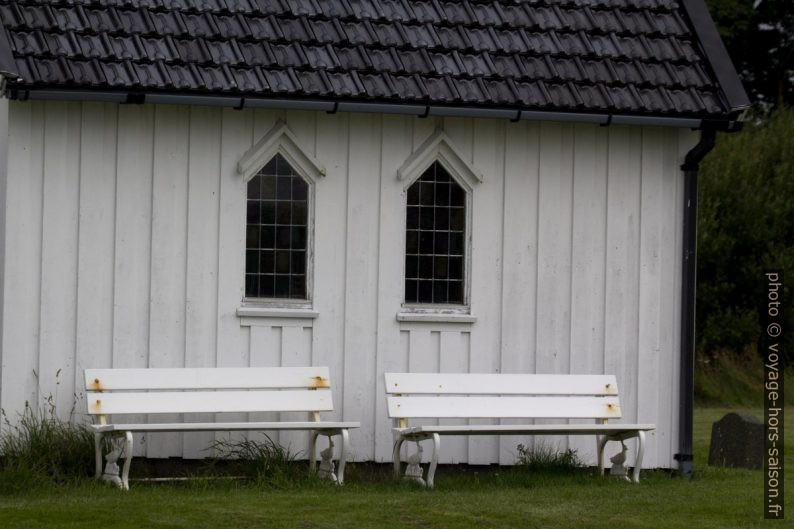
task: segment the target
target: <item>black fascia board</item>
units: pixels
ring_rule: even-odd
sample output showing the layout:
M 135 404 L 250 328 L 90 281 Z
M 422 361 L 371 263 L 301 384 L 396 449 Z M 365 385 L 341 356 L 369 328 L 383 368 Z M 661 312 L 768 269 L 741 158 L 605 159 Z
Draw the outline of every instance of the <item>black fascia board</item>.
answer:
M 50 87 L 26 88 L 11 86 L 6 89 L 6 96 L 13 100 L 46 100 L 115 102 L 125 104 L 162 103 L 225 106 L 237 109 L 250 107 L 281 109 L 385 113 L 426 116 L 431 115 L 443 115 L 465 117 L 504 118 L 513 121 L 526 120 L 588 123 L 606 126 L 613 124 L 645 126 L 664 126 L 695 129 L 711 129 L 728 132 L 740 129 L 740 123 L 727 117 L 723 119 L 692 116 L 673 117 L 656 115 L 643 115 L 600 113 L 583 113 L 532 109 L 490 108 L 451 105 L 444 107 L 426 104 L 388 103 L 379 102 L 322 100 L 295 98 L 230 97 L 225 94 L 210 94 L 146 92 L 132 92 L 125 90 L 85 90 Z
M 716 26 L 703 0 L 680 0 L 697 38 L 730 108 L 734 112 L 738 112 L 750 106 L 750 101 L 740 79 L 735 67 L 719 34 Z

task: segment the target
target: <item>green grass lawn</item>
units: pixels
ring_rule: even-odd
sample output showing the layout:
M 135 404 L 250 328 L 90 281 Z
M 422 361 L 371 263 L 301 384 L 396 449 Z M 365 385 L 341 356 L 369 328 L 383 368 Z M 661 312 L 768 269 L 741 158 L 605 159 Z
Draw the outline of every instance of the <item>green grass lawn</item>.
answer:
M 600 478 L 588 471 L 574 474 L 531 473 L 519 468 L 486 468 L 478 472 L 473 466 L 453 474 L 441 467 L 435 490 L 424 490 L 407 483 L 393 483 L 383 475 L 366 475 L 354 465 L 343 488 L 320 483 L 284 488 L 262 488 L 246 482 L 135 483 L 127 493 L 91 482 L 70 486 L 45 488 L 20 494 L 0 496 L 0 527 L 60 528 L 131 527 L 195 528 L 212 527 L 235 528 L 259 527 L 332 528 L 338 527 L 407 528 L 449 527 L 454 528 L 624 528 L 744 528 L 765 526 L 761 509 L 763 488 L 760 471 L 711 468 L 705 465 L 712 422 L 725 414 L 725 409 L 708 408 L 696 410 L 695 440 L 696 478 L 689 482 L 665 472 L 643 472 L 641 485 Z M 794 428 L 789 428 L 786 435 L 787 490 L 794 491 Z M 794 419 L 790 411 L 786 419 Z

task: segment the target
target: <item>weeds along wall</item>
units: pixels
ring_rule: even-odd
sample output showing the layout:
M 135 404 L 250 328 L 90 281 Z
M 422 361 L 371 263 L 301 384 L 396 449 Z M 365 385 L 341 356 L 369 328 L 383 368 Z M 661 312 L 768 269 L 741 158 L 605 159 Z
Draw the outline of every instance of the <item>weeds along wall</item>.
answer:
M 696 142 L 696 133 L 677 129 L 364 114 L 337 114 L 201 107 L 10 101 L 3 263 L 4 280 L 0 404 L 9 417 L 52 394 L 58 411 L 65 414 L 82 395 L 82 370 L 99 367 L 255 366 L 329 365 L 336 397 L 334 419 L 361 420 L 362 428 L 351 436 L 354 459 L 388 461 L 393 443 L 386 411 L 382 372 L 391 371 L 602 373 L 617 374 L 625 421 L 656 423 L 645 458 L 648 467 L 671 467 L 676 444 L 682 176 L 678 169 L 683 155 Z M 327 170 L 315 185 L 312 309 L 317 317 L 238 317 L 243 293 L 246 187 L 236 169 L 239 159 L 280 120 L 284 120 L 301 146 Z M 407 322 L 396 319 L 403 300 L 405 185 L 395 173 L 436 129 L 442 128 L 464 160 L 484 176 L 471 190 L 470 305 L 475 321 Z M 450 438 L 441 462 L 514 463 L 522 437 Z M 203 457 L 213 434 L 151 434 L 136 440 L 136 452 L 151 457 Z M 560 449 L 575 448 L 584 461 L 593 463 L 594 440 L 555 438 Z M 270 433 L 273 440 L 303 451 L 307 440 L 303 433 Z

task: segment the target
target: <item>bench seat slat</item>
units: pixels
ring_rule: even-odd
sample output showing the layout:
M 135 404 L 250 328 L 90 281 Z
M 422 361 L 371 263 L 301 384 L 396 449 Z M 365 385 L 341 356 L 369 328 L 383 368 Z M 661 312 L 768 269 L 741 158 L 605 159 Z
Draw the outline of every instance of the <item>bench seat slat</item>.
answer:
M 618 390 L 615 375 L 553 375 L 519 374 L 419 373 L 385 373 L 386 392 L 392 394 L 407 394 L 518 395 L 618 395 Z
M 654 430 L 655 426 L 651 424 L 543 424 L 541 425 L 440 425 L 420 426 L 405 428 L 395 428 L 394 430 L 408 436 L 415 434 L 432 433 L 468 435 L 501 434 L 499 435 L 544 434 L 575 435 L 580 434 L 615 434 L 639 431 L 647 431 Z
M 87 397 L 88 410 L 89 414 L 98 415 L 125 414 L 190 413 L 264 412 L 273 411 L 333 411 L 331 391 L 327 390 L 309 391 L 305 390 L 253 391 L 219 391 L 112 393 L 89 393 Z
M 265 430 L 330 430 L 360 428 L 360 422 L 321 422 L 306 421 L 304 422 L 253 422 L 215 423 L 164 423 L 91 425 L 92 431 L 101 432 L 125 431 L 138 432 L 181 432 L 204 431 L 232 431 Z
M 485 396 L 428 396 L 400 397 L 392 396 L 387 398 L 389 415 L 393 417 L 408 418 L 574 418 L 608 419 L 621 417 L 619 402 L 617 397 L 529 397 L 507 396 L 503 397 Z
M 307 367 L 247 368 L 152 368 L 86 369 L 85 374 L 86 389 L 90 391 L 185 389 L 266 389 L 309 388 L 329 388 L 329 369 L 325 367 Z

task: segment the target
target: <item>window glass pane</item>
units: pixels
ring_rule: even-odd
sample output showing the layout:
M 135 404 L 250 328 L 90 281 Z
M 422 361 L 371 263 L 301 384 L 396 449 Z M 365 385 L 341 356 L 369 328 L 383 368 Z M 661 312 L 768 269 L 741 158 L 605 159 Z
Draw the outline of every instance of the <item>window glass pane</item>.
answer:
M 248 225 L 246 232 L 246 248 L 255 248 L 260 247 L 260 225 Z
M 285 201 L 280 201 L 276 202 L 276 223 L 282 225 L 289 225 L 291 222 L 291 204 L 289 200 Z
M 292 178 L 292 200 L 299 201 L 306 201 L 308 194 L 308 185 L 303 179 L 299 177 Z
M 263 248 L 271 249 L 275 248 L 275 232 L 276 228 L 273 226 L 264 226 L 261 231 L 261 238 L 260 240 L 262 249 Z
M 261 219 L 260 210 L 260 206 L 261 202 L 257 200 L 249 200 L 247 206 L 247 224 L 259 224 Z
M 407 209 L 406 225 L 408 230 L 419 229 L 419 208 L 410 206 Z
M 258 297 L 274 297 L 274 286 L 275 276 L 272 274 L 264 274 L 260 275 L 259 292 Z
M 419 283 L 419 287 L 417 297 L 417 302 L 422 303 L 432 303 L 432 281 L 428 280 L 420 280 Z
M 261 198 L 260 188 L 261 186 L 261 180 L 254 178 L 248 182 L 248 199 L 257 199 Z
M 259 273 L 271 273 L 274 271 L 275 261 L 275 252 L 271 250 L 265 250 L 260 252 L 260 266 Z
M 412 230 L 408 230 L 406 237 L 406 254 L 417 254 L 419 249 L 418 242 L 419 232 Z
M 292 177 L 288 176 L 279 176 L 277 183 L 277 200 L 285 200 L 289 201 L 291 198 L 292 181 Z
M 245 279 L 245 288 L 246 292 L 258 292 L 258 280 L 259 276 L 256 274 L 246 274 Z
M 418 283 L 416 280 L 406 279 L 406 286 L 405 301 L 408 303 L 414 303 L 418 301 L 417 296 L 418 287 Z
M 308 203 L 309 184 L 295 173 L 279 153 L 248 183 L 247 206 L 245 295 L 249 297 L 306 299 Z
M 276 223 L 276 202 L 272 201 L 261 201 L 262 215 L 262 224 L 267 224 L 271 225 Z
M 297 299 L 301 299 L 305 296 L 303 294 L 306 288 L 305 281 L 305 276 L 297 275 L 292 275 L 290 281 L 290 298 Z
M 291 229 L 289 225 L 285 226 L 280 225 L 276 227 L 276 247 L 290 249 L 290 231 Z
M 406 227 L 405 302 L 413 303 L 462 304 L 464 300 L 464 268 L 466 221 L 466 192 L 446 171 L 437 161 L 432 165 L 407 189 Z

